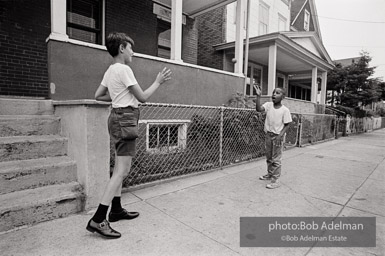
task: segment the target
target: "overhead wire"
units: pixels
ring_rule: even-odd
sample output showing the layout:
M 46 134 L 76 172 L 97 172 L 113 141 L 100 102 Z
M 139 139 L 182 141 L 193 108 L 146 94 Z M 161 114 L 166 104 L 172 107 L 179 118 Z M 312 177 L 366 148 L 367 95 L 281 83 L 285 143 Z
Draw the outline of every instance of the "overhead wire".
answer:
M 326 19 L 336 20 L 348 22 L 366 23 L 377 24 L 385 24 L 385 21 L 370 21 L 356 20 L 344 19 L 328 17 L 324 16 L 316 15 L 313 14 L 312 16 L 313 16 Z

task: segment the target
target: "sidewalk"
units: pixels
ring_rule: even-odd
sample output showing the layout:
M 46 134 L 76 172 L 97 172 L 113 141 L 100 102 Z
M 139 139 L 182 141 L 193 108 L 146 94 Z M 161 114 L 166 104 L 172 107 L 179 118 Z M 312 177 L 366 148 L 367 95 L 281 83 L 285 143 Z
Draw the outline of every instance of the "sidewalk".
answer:
M 114 240 L 105 240 L 98 235 L 87 232 L 85 228 L 88 220 L 93 216 L 91 212 L 39 224 L 35 226 L 7 233 L 0 234 L 0 255 L 40 255 L 44 256 L 69 255 L 165 255 L 169 256 L 206 255 L 364 255 L 385 255 L 385 128 L 373 132 L 343 138 L 302 148 L 295 148 L 284 152 L 282 186 L 274 190 L 265 189 L 266 182 L 258 180 L 258 176 L 265 174 L 266 164 L 264 159 L 214 172 L 176 180 L 124 194 L 122 200 L 126 209 L 140 211 L 140 217 L 134 220 L 112 223 L 112 227 L 122 233 L 122 238 Z M 241 248 L 239 244 L 239 225 L 240 217 L 269 217 L 267 216 L 300 217 L 314 216 L 319 217 L 352 216 L 377 217 L 377 247 L 361 248 Z

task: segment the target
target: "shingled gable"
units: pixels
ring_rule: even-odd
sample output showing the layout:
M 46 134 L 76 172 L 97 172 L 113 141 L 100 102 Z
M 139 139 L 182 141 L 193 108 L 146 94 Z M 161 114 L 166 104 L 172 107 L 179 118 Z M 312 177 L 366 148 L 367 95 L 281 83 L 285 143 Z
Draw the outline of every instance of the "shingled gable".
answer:
M 310 20 L 310 31 L 315 32 L 322 42 L 322 38 L 319 24 L 318 20 L 318 16 L 315 3 L 314 0 L 293 0 L 291 4 L 291 18 L 290 29 L 293 31 L 304 31 L 303 26 L 303 20 L 305 9 L 310 12 L 311 19 Z

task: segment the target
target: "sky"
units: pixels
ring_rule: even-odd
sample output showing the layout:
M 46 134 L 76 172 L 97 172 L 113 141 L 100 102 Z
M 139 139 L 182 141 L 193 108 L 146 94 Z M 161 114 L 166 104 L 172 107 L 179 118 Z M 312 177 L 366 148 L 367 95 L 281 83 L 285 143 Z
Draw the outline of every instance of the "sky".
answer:
M 370 67 L 376 66 L 374 77 L 378 77 L 385 81 L 385 17 L 384 13 L 385 7 L 385 0 L 315 0 L 318 17 L 321 33 L 323 43 L 332 60 L 343 59 L 353 57 L 359 57 L 362 50 L 367 51 L 372 58 L 372 60 L 369 64 Z

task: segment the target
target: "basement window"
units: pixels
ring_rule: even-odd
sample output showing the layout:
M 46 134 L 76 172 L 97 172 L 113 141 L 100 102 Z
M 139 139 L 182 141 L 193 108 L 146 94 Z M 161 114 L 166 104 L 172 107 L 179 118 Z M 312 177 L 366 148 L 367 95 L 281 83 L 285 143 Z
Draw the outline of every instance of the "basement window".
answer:
M 147 126 L 146 133 L 146 148 L 148 152 L 155 153 L 170 153 L 179 152 L 186 148 L 187 128 L 187 123 L 190 121 L 174 120 L 164 120 L 160 121 L 148 121 Z

